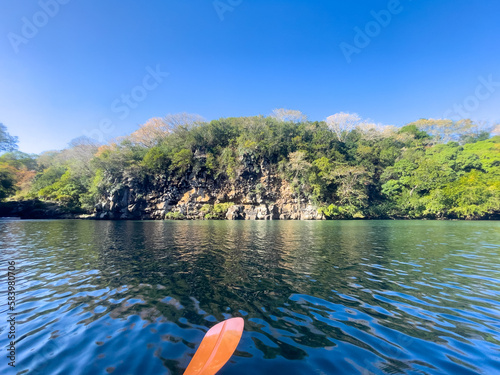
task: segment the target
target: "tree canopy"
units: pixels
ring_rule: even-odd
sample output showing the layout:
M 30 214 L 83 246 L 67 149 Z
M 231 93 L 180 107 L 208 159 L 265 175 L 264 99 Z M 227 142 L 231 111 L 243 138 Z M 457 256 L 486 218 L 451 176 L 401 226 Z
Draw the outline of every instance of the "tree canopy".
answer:
M 254 166 L 256 173 L 262 173 L 262 166 L 291 185 L 296 194 L 310 201 L 329 218 L 478 218 L 497 217 L 500 213 L 500 136 L 491 136 L 487 129 L 496 129 L 467 120 L 461 121 L 422 119 L 399 128 L 377 124 L 360 118 L 357 114 L 341 113 L 330 116 L 324 121 L 309 121 L 300 111 L 279 109 L 270 116 L 224 118 L 207 122 L 197 115 L 180 114 L 151 119 L 130 135 L 103 146 L 88 139 L 76 139 L 64 150 L 44 153 L 37 156 L 12 151 L 0 156 L 0 176 L 6 183 L 1 186 L 0 197 L 34 198 L 59 201 L 75 209 L 91 210 L 98 198 L 121 182 L 126 175 L 142 181 L 150 181 L 159 178 L 174 184 L 187 176 L 202 173 L 210 178 L 230 184 L 245 177 L 241 173 L 249 164 Z M 16 140 L 2 127 L 3 136 L 11 150 Z M 255 191 L 267 191 L 266 183 L 256 182 Z

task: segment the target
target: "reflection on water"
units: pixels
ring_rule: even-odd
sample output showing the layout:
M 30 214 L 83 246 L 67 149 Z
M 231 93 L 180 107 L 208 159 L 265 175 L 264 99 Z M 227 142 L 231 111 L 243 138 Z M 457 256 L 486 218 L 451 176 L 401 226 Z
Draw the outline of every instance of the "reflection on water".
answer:
M 245 318 L 245 332 L 236 354 L 220 374 L 392 374 L 495 373 L 500 371 L 500 263 L 500 223 L 495 222 L 164 222 L 25 221 L 1 221 L 0 226 L 1 269 L 6 270 L 6 260 L 16 260 L 18 269 L 18 333 L 16 374 L 181 374 L 206 331 L 217 322 L 233 316 Z M 6 324 L 1 323 L 0 335 L 4 341 Z M 6 317 L 6 304 L 2 302 L 0 315 Z

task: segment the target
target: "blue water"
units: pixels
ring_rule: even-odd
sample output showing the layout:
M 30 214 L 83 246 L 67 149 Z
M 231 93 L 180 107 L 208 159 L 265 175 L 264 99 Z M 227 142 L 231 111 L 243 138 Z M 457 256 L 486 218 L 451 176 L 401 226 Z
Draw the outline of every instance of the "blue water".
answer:
M 207 330 L 222 319 L 240 315 L 245 321 L 245 332 L 235 354 L 219 374 L 500 374 L 500 222 L 363 221 L 309 222 L 280 221 L 276 222 L 106 222 L 68 221 L 0 221 L 0 246 L 1 290 L 6 291 L 7 260 L 15 260 L 17 269 L 16 369 L 8 368 L 5 348 L 8 328 L 6 294 L 2 293 L 0 311 L 0 337 L 3 353 L 0 358 L 0 373 L 5 374 L 182 374 Z

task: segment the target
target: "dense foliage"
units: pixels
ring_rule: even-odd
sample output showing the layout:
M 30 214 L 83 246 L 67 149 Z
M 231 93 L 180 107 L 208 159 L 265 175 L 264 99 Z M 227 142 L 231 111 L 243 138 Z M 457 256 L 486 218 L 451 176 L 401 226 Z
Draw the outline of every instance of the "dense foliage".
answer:
M 500 136 L 491 137 L 489 133 L 470 121 L 420 120 L 400 128 L 378 126 L 364 122 L 358 116 L 343 113 L 331 116 L 325 122 L 309 121 L 298 111 L 276 110 L 273 116 L 229 118 L 204 122 L 197 116 L 184 114 L 152 119 L 131 135 L 108 145 L 98 145 L 87 139 L 76 139 L 65 151 L 49 152 L 37 156 L 11 151 L 0 156 L 0 198 L 15 195 L 14 199 L 35 198 L 58 201 L 72 208 L 90 210 L 104 192 L 114 190 L 123 179 L 124 172 L 141 180 L 162 174 L 175 182 L 190 174 L 202 172 L 214 179 L 231 183 L 240 178 L 243 167 L 250 159 L 257 173 L 263 164 L 291 184 L 297 193 L 310 200 L 329 218 L 482 218 L 497 217 L 500 213 Z M 220 218 L 227 208 L 222 201 L 219 205 L 205 207 L 206 218 Z M 266 186 L 258 182 L 255 190 L 266 190 Z

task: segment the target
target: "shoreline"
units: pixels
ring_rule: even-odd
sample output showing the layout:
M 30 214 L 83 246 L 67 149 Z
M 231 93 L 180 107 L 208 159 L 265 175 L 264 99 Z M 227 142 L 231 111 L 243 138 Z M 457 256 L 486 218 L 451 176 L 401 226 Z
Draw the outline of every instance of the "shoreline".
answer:
M 500 215 L 492 214 L 486 217 L 471 217 L 467 218 L 447 217 L 428 217 L 416 218 L 399 216 L 395 217 L 388 216 L 372 217 L 328 217 L 318 212 L 317 208 L 311 205 L 296 210 L 294 215 L 284 215 L 279 212 L 274 204 L 248 205 L 231 205 L 227 211 L 217 216 L 213 215 L 207 216 L 204 211 L 198 210 L 190 215 L 186 215 L 169 210 L 162 215 L 151 215 L 145 212 L 134 215 L 124 214 L 120 212 L 97 212 L 92 213 L 72 210 L 56 202 L 51 202 L 34 199 L 34 200 L 0 202 L 0 220 L 84 220 L 107 221 L 234 221 L 336 221 L 340 220 L 351 221 L 379 221 L 383 220 L 398 221 L 495 221 L 500 220 Z M 273 211 L 265 209 L 273 206 Z

